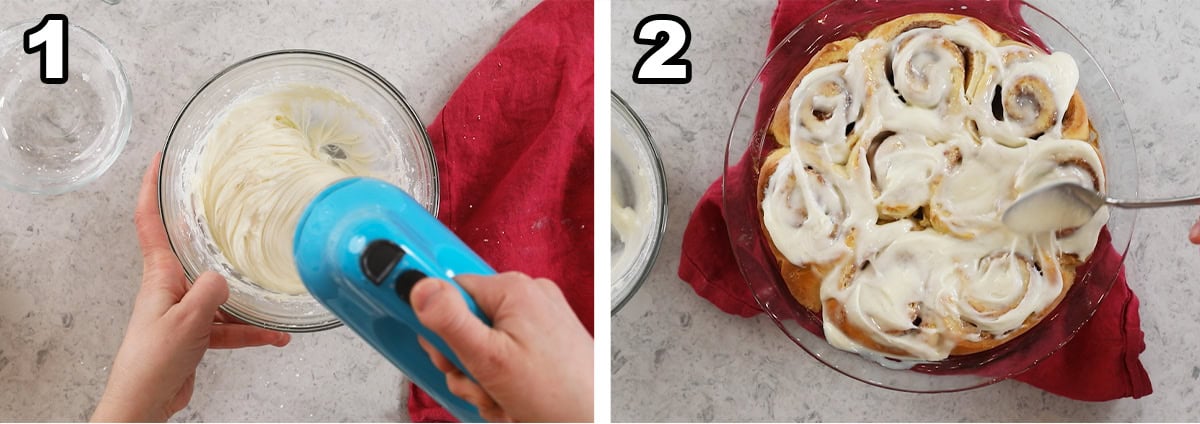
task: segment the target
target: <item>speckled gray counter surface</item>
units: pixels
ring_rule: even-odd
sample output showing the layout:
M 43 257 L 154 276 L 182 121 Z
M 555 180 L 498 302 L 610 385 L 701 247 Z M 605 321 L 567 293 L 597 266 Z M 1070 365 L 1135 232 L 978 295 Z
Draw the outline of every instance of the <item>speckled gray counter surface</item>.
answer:
M 255 53 L 286 48 L 320 49 L 342 54 L 375 69 L 402 91 L 424 122 L 431 121 L 473 65 L 495 44 L 501 34 L 536 4 L 533 0 L 459 1 L 176 1 L 126 0 L 114 7 L 97 0 L 6 2 L 0 9 L 0 27 L 49 13 L 66 13 L 71 21 L 99 35 L 121 60 L 132 87 L 135 114 L 129 143 L 112 169 L 99 180 L 77 192 L 47 198 L 0 190 L 0 421 L 25 420 L 77 421 L 86 419 L 101 395 L 113 354 L 120 343 L 140 280 L 141 262 L 131 217 L 142 171 L 162 145 L 180 109 L 200 85 L 223 68 Z M 402 374 L 346 328 L 296 336 L 289 347 L 209 352 L 198 369 L 196 390 L 190 406 L 173 419 L 181 421 L 407 421 L 407 392 Z
M 676 276 L 683 230 L 696 201 L 723 166 L 723 148 L 737 103 L 762 60 L 775 1 L 719 2 L 613 0 L 613 88 L 638 111 L 653 134 L 664 157 L 670 196 L 669 221 L 662 251 L 649 279 L 612 322 L 612 400 L 614 421 L 758 421 L 769 420 L 898 421 L 1020 420 L 1116 421 L 1129 420 L 1200 420 L 1196 389 L 1200 381 L 1200 251 L 1187 242 L 1187 229 L 1200 214 L 1200 207 L 1147 211 L 1140 215 L 1128 264 L 1129 282 L 1140 297 L 1147 350 L 1141 357 L 1154 383 L 1154 393 L 1142 399 L 1097 403 L 1070 401 L 1017 382 L 1004 382 L 970 392 L 938 395 L 918 395 L 888 391 L 854 381 L 818 363 L 787 339 L 767 317 L 747 319 L 725 315 L 699 297 Z M 1181 1 L 1040 1 L 1091 49 L 1126 102 L 1125 109 L 1140 147 L 1141 192 L 1148 197 L 1200 192 L 1199 147 L 1196 136 L 1200 115 L 1200 77 L 1198 70 L 1200 15 L 1193 3 Z M 694 39 L 684 57 L 694 63 L 694 79 L 687 85 L 635 85 L 630 78 L 633 66 L 648 47 L 632 43 L 632 31 L 640 19 L 654 13 L 672 13 L 687 21 Z

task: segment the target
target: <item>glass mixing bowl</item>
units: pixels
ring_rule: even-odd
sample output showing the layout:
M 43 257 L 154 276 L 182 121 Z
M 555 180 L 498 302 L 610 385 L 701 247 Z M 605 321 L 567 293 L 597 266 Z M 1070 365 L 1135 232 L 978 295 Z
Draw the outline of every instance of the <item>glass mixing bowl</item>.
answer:
M 38 25 L 40 18 L 21 22 L 0 31 L 0 186 L 35 194 L 60 194 L 80 188 L 103 175 L 117 159 L 129 136 L 132 120 L 132 95 L 123 69 L 108 47 L 93 34 L 74 24 L 67 24 L 67 82 L 63 84 L 45 84 L 40 81 L 41 53 L 27 54 L 23 51 L 24 32 Z
M 1107 192 L 1115 197 L 1136 198 L 1139 177 L 1135 143 L 1123 110 L 1122 102 L 1091 54 L 1069 30 L 1043 11 L 1019 1 L 1005 2 L 979 1 L 937 1 L 885 2 L 838 0 L 807 18 L 771 51 L 743 97 L 728 140 L 723 183 L 723 199 L 730 239 L 741 271 L 762 309 L 774 320 L 787 337 L 820 362 L 852 378 L 883 388 L 913 392 L 946 392 L 981 387 L 1020 374 L 1065 345 L 1088 320 L 1121 272 L 1136 219 L 1136 211 L 1111 208 L 1106 229 L 1112 240 L 1106 243 L 1104 233 L 1094 254 L 1082 267 L 1063 301 L 1035 327 L 1011 341 L 985 352 L 916 365 L 909 369 L 887 367 L 858 355 L 831 347 L 822 336 L 822 317 L 801 306 L 789 293 L 763 235 L 757 207 L 756 184 L 762 160 L 769 152 L 767 121 L 795 75 L 823 45 L 853 35 L 862 35 L 880 23 L 912 13 L 933 12 L 953 13 L 975 17 L 1020 41 L 1072 54 L 1079 65 L 1079 89 L 1099 138 L 1102 158 L 1107 176 Z M 1005 22 L 1019 19 L 996 20 L 994 16 L 1020 17 L 1026 25 Z
M 666 225 L 667 201 L 665 175 L 660 157 L 648 130 L 630 106 L 616 94 L 611 93 L 612 121 L 612 187 L 615 207 L 619 202 L 631 206 L 638 219 L 636 240 L 621 240 L 615 226 L 612 232 L 612 264 L 611 313 L 615 314 L 636 292 L 648 275 L 655 261 Z
M 248 323 L 271 329 L 293 332 L 319 331 L 342 325 L 338 319 L 309 294 L 287 295 L 266 290 L 232 267 L 215 245 L 200 211 L 202 204 L 193 191 L 197 160 L 204 151 L 209 133 L 229 109 L 241 101 L 286 86 L 298 84 L 331 89 L 358 105 L 374 123 L 364 138 L 377 152 L 373 170 L 375 176 L 402 188 L 436 216 L 439 189 L 435 158 L 430 140 L 418 117 L 398 90 L 374 71 L 347 58 L 320 51 L 289 50 L 266 53 L 245 59 L 224 70 L 204 84 L 183 109 L 170 133 L 163 153 L 160 175 L 159 202 L 171 245 L 190 282 L 207 269 L 221 273 L 229 282 L 230 298 L 221 308 L 227 313 Z

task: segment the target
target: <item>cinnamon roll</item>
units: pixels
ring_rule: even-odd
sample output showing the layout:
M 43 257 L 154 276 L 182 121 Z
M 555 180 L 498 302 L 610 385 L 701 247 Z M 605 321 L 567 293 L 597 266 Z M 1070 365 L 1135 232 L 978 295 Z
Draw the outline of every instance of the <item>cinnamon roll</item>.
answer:
M 946 145 L 935 145 L 922 134 L 886 131 L 873 137 L 865 150 L 866 163 L 874 190 L 876 206 L 880 216 L 887 219 L 900 219 L 912 217 L 921 222 L 925 217 L 917 210 L 928 204 L 931 194 L 931 186 L 929 182 L 946 167 L 948 157 Z
M 771 124 L 771 131 L 775 139 L 781 146 L 785 146 L 820 157 L 826 157 L 839 164 L 846 161 L 850 145 L 855 141 L 849 137 L 861 112 L 861 93 L 850 92 L 850 86 L 843 73 L 851 47 L 858 42 L 857 38 L 848 38 L 823 47 L 791 84 L 784 99 L 778 105 Z
M 970 240 L 983 232 L 995 231 L 1004 226 L 1000 219 L 1003 210 L 1002 205 L 1010 204 L 1018 195 L 1014 188 L 1015 170 L 1026 158 L 1028 149 L 1010 149 L 988 138 L 975 148 L 961 141 L 956 145 L 960 163 L 949 167 L 931 181 L 932 194 L 929 205 L 931 225 L 937 230 Z
M 819 276 L 828 272 L 847 259 L 853 247 L 853 233 L 844 224 L 848 209 L 845 196 L 835 180 L 827 178 L 825 169 L 806 164 L 796 155 L 789 154 L 790 148 L 781 148 L 767 158 L 758 183 L 758 190 L 768 200 L 760 204 L 763 230 L 775 241 L 771 246 L 778 263 L 783 264 L 782 272 L 794 297 L 806 308 L 819 309 Z
M 999 56 L 998 64 L 989 68 L 981 77 L 979 90 L 971 100 L 974 123 L 982 136 L 990 137 L 1007 146 L 1019 146 L 1045 135 L 1053 137 L 1082 140 L 1087 139 L 1090 128 L 1082 99 L 1075 90 L 1078 79 L 1078 70 L 1071 56 L 1061 51 L 1048 55 L 1032 47 L 1009 40 L 1002 43 L 996 50 Z
M 943 330 L 953 323 L 943 318 L 946 314 L 937 311 L 947 306 L 937 292 L 928 290 L 929 282 L 948 279 L 954 270 L 953 252 L 947 250 L 954 242 L 939 234 L 923 231 L 910 231 L 867 254 L 841 278 L 849 283 L 823 287 L 822 296 L 827 340 L 837 348 L 854 351 L 865 351 L 892 356 L 935 360 L 945 357 L 958 341 L 957 333 Z M 940 255 L 940 261 L 920 261 L 921 256 Z M 902 230 L 909 225 L 889 224 Z
M 977 264 L 969 264 L 971 272 L 962 273 L 957 306 L 963 327 L 962 338 L 951 353 L 960 355 L 979 352 L 993 347 L 998 340 L 1009 339 L 1027 331 L 1049 310 L 1043 305 L 1056 304 L 1066 292 L 1063 286 L 1073 279 L 1073 274 L 1068 277 L 1052 257 L 1031 257 L 1011 252 L 998 251 L 980 259 Z
M 1095 146 L 1088 142 L 1070 139 L 1054 140 L 1044 139 L 1028 145 L 1028 159 L 1014 181 L 1015 199 L 1026 193 L 1048 185 L 1060 183 L 1071 183 L 1093 190 L 1102 192 L 1106 186 L 1105 174 L 1101 159 Z M 1067 228 L 1056 232 L 1058 253 L 1074 262 L 1080 262 L 1087 257 L 1095 243 L 1093 232 L 1100 228 L 1107 219 L 1107 210 L 1102 210 L 1081 228 Z
M 1082 100 L 1075 89 L 1079 73 L 1072 58 L 1064 53 L 1046 53 L 1008 38 L 975 19 L 951 14 L 920 14 L 903 17 L 878 26 L 860 38 L 852 37 L 826 45 L 797 76 L 772 117 L 771 132 L 779 144 L 760 168 L 758 188 L 762 228 L 786 284 L 800 305 L 822 315 L 826 339 L 834 346 L 873 358 L 933 361 L 994 348 L 1033 327 L 1059 303 L 1073 281 L 1075 269 L 1091 255 L 1108 213 L 1103 210 L 1083 226 L 1048 234 L 1017 234 L 1001 223 L 1001 212 L 1022 194 L 1047 184 L 1067 181 L 1095 189 L 1105 188 L 1103 163 Z

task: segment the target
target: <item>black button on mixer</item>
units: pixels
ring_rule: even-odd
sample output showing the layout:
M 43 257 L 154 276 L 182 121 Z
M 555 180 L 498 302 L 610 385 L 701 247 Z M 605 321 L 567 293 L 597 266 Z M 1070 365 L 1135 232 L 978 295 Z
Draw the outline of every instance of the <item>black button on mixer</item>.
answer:
M 411 292 L 416 283 L 428 276 L 419 270 L 405 270 L 396 280 L 396 284 L 395 289 L 398 296 L 406 303 L 411 304 L 410 299 Z
M 368 280 L 377 285 L 381 284 L 398 263 L 404 258 L 404 252 L 399 246 L 386 240 L 377 240 L 370 243 L 365 250 L 361 257 L 361 268 Z

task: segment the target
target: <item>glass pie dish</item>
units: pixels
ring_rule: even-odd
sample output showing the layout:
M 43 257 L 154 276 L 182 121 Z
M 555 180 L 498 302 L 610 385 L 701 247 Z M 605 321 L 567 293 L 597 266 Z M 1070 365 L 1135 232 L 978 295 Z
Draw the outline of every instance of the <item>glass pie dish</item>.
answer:
M 769 119 L 794 77 L 825 44 L 854 35 L 863 35 L 880 24 L 909 14 L 936 12 L 972 16 L 1021 42 L 1071 54 L 1079 67 L 1078 88 L 1098 137 L 1106 177 L 1105 191 L 1115 197 L 1136 197 L 1139 177 L 1135 145 L 1121 101 L 1092 55 L 1068 29 L 1043 11 L 1023 2 L 963 1 L 869 2 L 837 0 L 804 20 L 772 49 L 741 100 L 727 143 L 722 195 L 730 239 L 740 270 L 763 311 L 772 318 L 787 337 L 820 362 L 852 378 L 883 388 L 912 392 L 949 392 L 981 387 L 1021 374 L 1065 345 L 1088 320 L 1120 274 L 1136 220 L 1136 211 L 1113 209 L 1095 252 L 1078 270 L 1078 275 L 1062 301 L 1028 332 L 987 351 L 908 366 L 878 362 L 833 347 L 822 337 L 822 316 L 800 305 L 789 292 L 762 231 L 756 191 L 760 168 L 774 141 L 768 129 Z
M 204 151 L 213 126 L 241 101 L 286 86 L 301 85 L 327 88 L 343 96 L 360 108 L 370 123 L 363 136 L 373 153 L 372 176 L 385 180 L 402 188 L 434 215 L 438 209 L 439 184 L 432 144 L 418 117 L 399 91 L 374 71 L 350 59 L 320 51 L 289 50 L 265 53 L 245 59 L 222 71 L 205 83 L 184 107 L 169 135 L 163 152 L 160 176 L 159 202 L 170 243 L 190 282 L 209 269 L 218 272 L 229 282 L 230 297 L 221 310 L 245 322 L 267 328 L 292 332 L 311 332 L 337 327 L 342 323 L 308 293 L 290 295 L 274 292 L 251 280 L 233 267 L 215 243 L 202 213 L 202 202 L 194 190 L 198 159 Z

